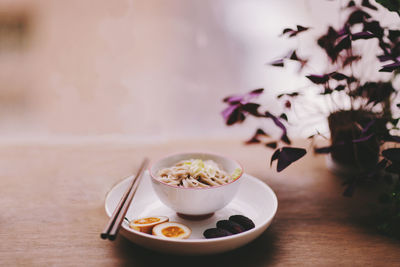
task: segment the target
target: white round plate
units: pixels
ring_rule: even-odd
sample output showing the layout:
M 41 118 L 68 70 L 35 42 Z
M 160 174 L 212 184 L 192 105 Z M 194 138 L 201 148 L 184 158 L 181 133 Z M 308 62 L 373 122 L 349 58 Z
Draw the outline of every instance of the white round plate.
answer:
M 245 174 L 238 192 L 234 199 L 224 208 L 214 213 L 212 217 L 200 221 L 186 220 L 176 215 L 174 211 L 166 206 L 158 199 L 153 190 L 148 172 L 145 172 L 140 185 L 128 210 L 126 216 L 129 220 L 151 216 L 167 216 L 172 221 L 180 222 L 188 226 L 192 229 L 192 235 L 187 239 L 182 240 L 176 239 L 159 237 L 139 232 L 129 228 L 128 223 L 124 221 L 119 233 L 136 244 L 151 249 L 166 253 L 198 255 L 203 254 L 210 254 L 223 252 L 235 249 L 252 241 L 264 232 L 271 223 L 276 213 L 278 204 L 276 196 L 272 189 L 260 180 L 249 175 Z M 248 231 L 238 234 L 226 237 L 209 239 L 204 239 L 203 232 L 209 228 L 215 228 L 218 220 L 228 219 L 232 215 L 240 214 L 248 217 L 254 221 L 256 227 Z M 110 217 L 117 204 L 128 186 L 129 182 L 132 177 L 128 177 L 113 187 L 106 197 L 105 206 L 106 213 Z

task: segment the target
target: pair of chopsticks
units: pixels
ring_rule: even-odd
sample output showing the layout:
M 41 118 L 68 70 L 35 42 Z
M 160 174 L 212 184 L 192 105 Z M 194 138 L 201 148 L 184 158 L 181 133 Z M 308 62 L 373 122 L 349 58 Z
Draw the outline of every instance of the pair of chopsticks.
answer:
M 135 194 L 139 184 L 144 171 L 149 161 L 146 157 L 141 164 L 139 169 L 136 175 L 132 180 L 117 206 L 114 211 L 111 217 L 103 231 L 100 236 L 103 239 L 115 240 L 122 223 L 132 200 L 134 195 Z

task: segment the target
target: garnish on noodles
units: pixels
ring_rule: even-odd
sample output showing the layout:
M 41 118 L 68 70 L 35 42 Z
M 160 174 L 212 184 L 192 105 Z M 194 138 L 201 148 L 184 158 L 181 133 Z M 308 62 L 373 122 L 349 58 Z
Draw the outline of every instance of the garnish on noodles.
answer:
M 212 160 L 191 159 L 180 161 L 170 168 L 165 168 L 160 170 L 157 175 L 159 181 L 171 185 L 188 188 L 191 187 L 197 187 L 202 188 L 223 185 L 231 182 L 238 178 L 241 174 L 241 169 L 237 168 L 231 175 L 218 166 L 216 162 Z

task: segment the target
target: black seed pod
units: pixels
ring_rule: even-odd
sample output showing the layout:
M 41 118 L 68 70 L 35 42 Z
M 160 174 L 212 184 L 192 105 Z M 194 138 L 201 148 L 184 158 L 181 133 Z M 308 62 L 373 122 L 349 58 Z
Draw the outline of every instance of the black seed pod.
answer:
M 228 236 L 233 234 L 232 233 L 224 229 L 218 228 L 211 228 L 206 230 L 205 230 L 203 234 L 205 238 L 209 239 L 210 238 L 215 238 Z
M 229 220 L 238 224 L 242 226 L 246 231 L 251 229 L 255 227 L 255 225 L 253 221 L 247 217 L 242 215 L 234 215 L 229 217 Z
M 217 222 L 217 228 L 221 228 L 226 230 L 234 234 L 240 233 L 245 231 L 245 229 L 240 225 L 235 222 L 227 220 L 221 220 Z

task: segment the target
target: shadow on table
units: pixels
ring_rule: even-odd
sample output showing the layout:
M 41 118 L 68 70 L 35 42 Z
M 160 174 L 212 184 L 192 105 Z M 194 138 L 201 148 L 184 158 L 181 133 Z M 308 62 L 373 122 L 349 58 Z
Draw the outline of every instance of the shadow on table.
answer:
M 277 249 L 275 245 L 277 240 L 277 236 L 271 227 L 258 238 L 249 244 L 245 246 L 232 251 L 213 255 L 193 256 L 185 256 L 159 253 L 140 247 L 121 237 L 119 239 L 115 244 L 115 253 L 122 261 L 124 266 L 247 266 L 265 266 L 270 264 L 274 261 L 274 257 Z

